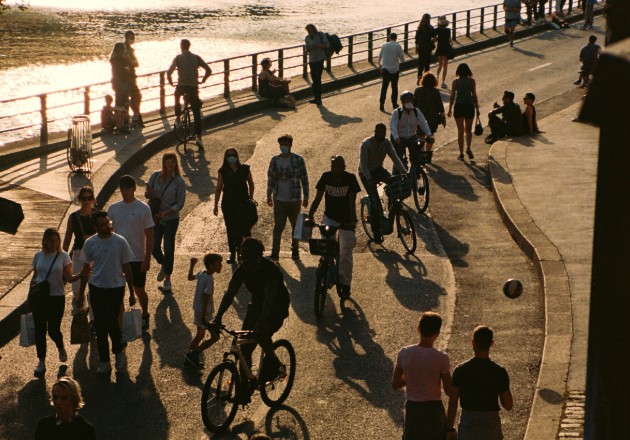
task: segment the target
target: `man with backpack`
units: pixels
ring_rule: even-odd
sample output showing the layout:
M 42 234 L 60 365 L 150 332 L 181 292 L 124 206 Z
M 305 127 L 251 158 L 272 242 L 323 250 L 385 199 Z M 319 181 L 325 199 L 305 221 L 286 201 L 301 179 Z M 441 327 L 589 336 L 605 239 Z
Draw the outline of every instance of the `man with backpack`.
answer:
M 309 57 L 308 63 L 309 61 L 312 83 L 312 89 L 314 98 L 308 102 L 318 105 L 318 106 L 322 104 L 321 95 L 321 79 L 324 68 L 324 62 L 327 57 L 326 50 L 330 48 L 330 44 L 325 34 L 321 32 L 319 32 L 314 24 L 308 24 L 305 28 L 308 34 L 305 38 L 306 51 Z
M 400 95 L 401 106 L 393 112 L 390 122 L 391 140 L 398 156 L 407 169 L 407 162 L 406 151 L 408 147 L 412 148 L 418 144 L 418 128 L 424 133 L 426 142 L 433 143 L 432 134 L 425 117 L 420 110 L 414 107 L 414 95 L 409 91 L 405 91 Z M 395 168 L 392 173 L 397 174 L 397 170 Z

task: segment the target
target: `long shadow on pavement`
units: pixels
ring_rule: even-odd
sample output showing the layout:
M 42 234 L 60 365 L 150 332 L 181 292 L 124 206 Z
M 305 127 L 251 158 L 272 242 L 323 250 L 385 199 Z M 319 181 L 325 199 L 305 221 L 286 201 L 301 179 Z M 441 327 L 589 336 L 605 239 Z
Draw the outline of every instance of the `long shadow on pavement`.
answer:
M 445 190 L 456 195 L 461 198 L 470 201 L 476 201 L 479 197 L 475 192 L 472 186 L 465 176 L 453 174 L 441 166 L 434 163 L 427 165 L 427 171 L 431 181 Z

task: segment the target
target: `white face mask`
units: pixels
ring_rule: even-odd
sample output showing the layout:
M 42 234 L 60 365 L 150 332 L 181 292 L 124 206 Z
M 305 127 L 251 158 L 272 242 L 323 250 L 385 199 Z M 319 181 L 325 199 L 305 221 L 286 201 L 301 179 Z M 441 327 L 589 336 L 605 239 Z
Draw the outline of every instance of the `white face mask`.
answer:
M 408 102 L 404 104 L 404 108 L 407 109 L 411 109 L 413 108 L 413 104 Z

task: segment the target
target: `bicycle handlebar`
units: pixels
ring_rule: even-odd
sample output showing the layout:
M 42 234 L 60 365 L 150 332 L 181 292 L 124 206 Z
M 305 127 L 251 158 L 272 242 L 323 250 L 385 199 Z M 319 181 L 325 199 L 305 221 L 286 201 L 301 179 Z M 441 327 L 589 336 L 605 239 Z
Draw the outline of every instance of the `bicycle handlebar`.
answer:
M 232 330 L 228 329 L 225 325 L 212 322 L 204 322 L 203 326 L 209 330 L 221 331 L 236 337 L 253 337 L 255 332 L 252 330 Z

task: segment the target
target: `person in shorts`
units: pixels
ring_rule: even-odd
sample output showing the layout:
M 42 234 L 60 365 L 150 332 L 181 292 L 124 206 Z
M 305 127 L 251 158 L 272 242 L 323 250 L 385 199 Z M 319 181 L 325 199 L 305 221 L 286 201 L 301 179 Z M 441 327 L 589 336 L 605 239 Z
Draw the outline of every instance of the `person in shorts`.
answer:
M 465 63 L 461 63 L 456 70 L 456 78 L 452 84 L 451 93 L 449 102 L 448 117 L 454 116 L 458 131 L 458 141 L 459 153 L 458 160 L 464 161 L 464 137 L 466 141 L 466 152 L 470 160 L 474 159 L 474 155 L 471 149 L 472 141 L 472 131 L 475 115 L 479 118 L 480 113 L 478 100 L 476 90 L 476 83 L 471 68 Z M 454 104 L 454 114 L 452 111 Z
M 515 35 L 515 30 L 516 26 L 520 23 L 521 19 L 521 0 L 504 0 L 503 4 L 503 8 L 505 12 L 505 32 L 508 37 L 509 43 L 512 48 Z
M 151 210 L 147 204 L 135 198 L 136 183 L 134 178 L 128 174 L 119 178 L 119 187 L 123 200 L 111 205 L 108 210 L 108 216 L 111 221 L 114 231 L 126 239 L 133 252 L 134 256 L 130 263 L 133 275 L 133 291 L 137 297 L 142 310 L 142 329 L 146 331 L 149 327 L 148 296 L 145 288 L 146 280 L 146 274 L 150 268 L 151 252 L 153 245 L 153 232 L 154 224 Z
M 200 361 L 200 354 L 220 339 L 218 332 L 209 328 L 210 338 L 204 341 L 204 339 L 207 328 L 205 324 L 214 318 L 214 303 L 213 299 L 214 289 L 214 283 L 213 274 L 221 272 L 222 266 L 222 256 L 215 253 L 209 253 L 204 256 L 203 262 L 205 269 L 194 275 L 194 269 L 198 259 L 194 257 L 190 259 L 190 264 L 188 276 L 189 281 L 196 280 L 196 285 L 195 294 L 193 302 L 194 322 L 197 328 L 196 333 L 189 346 L 189 351 L 185 356 L 184 366 L 188 366 L 196 368 L 203 368 L 203 364 Z

